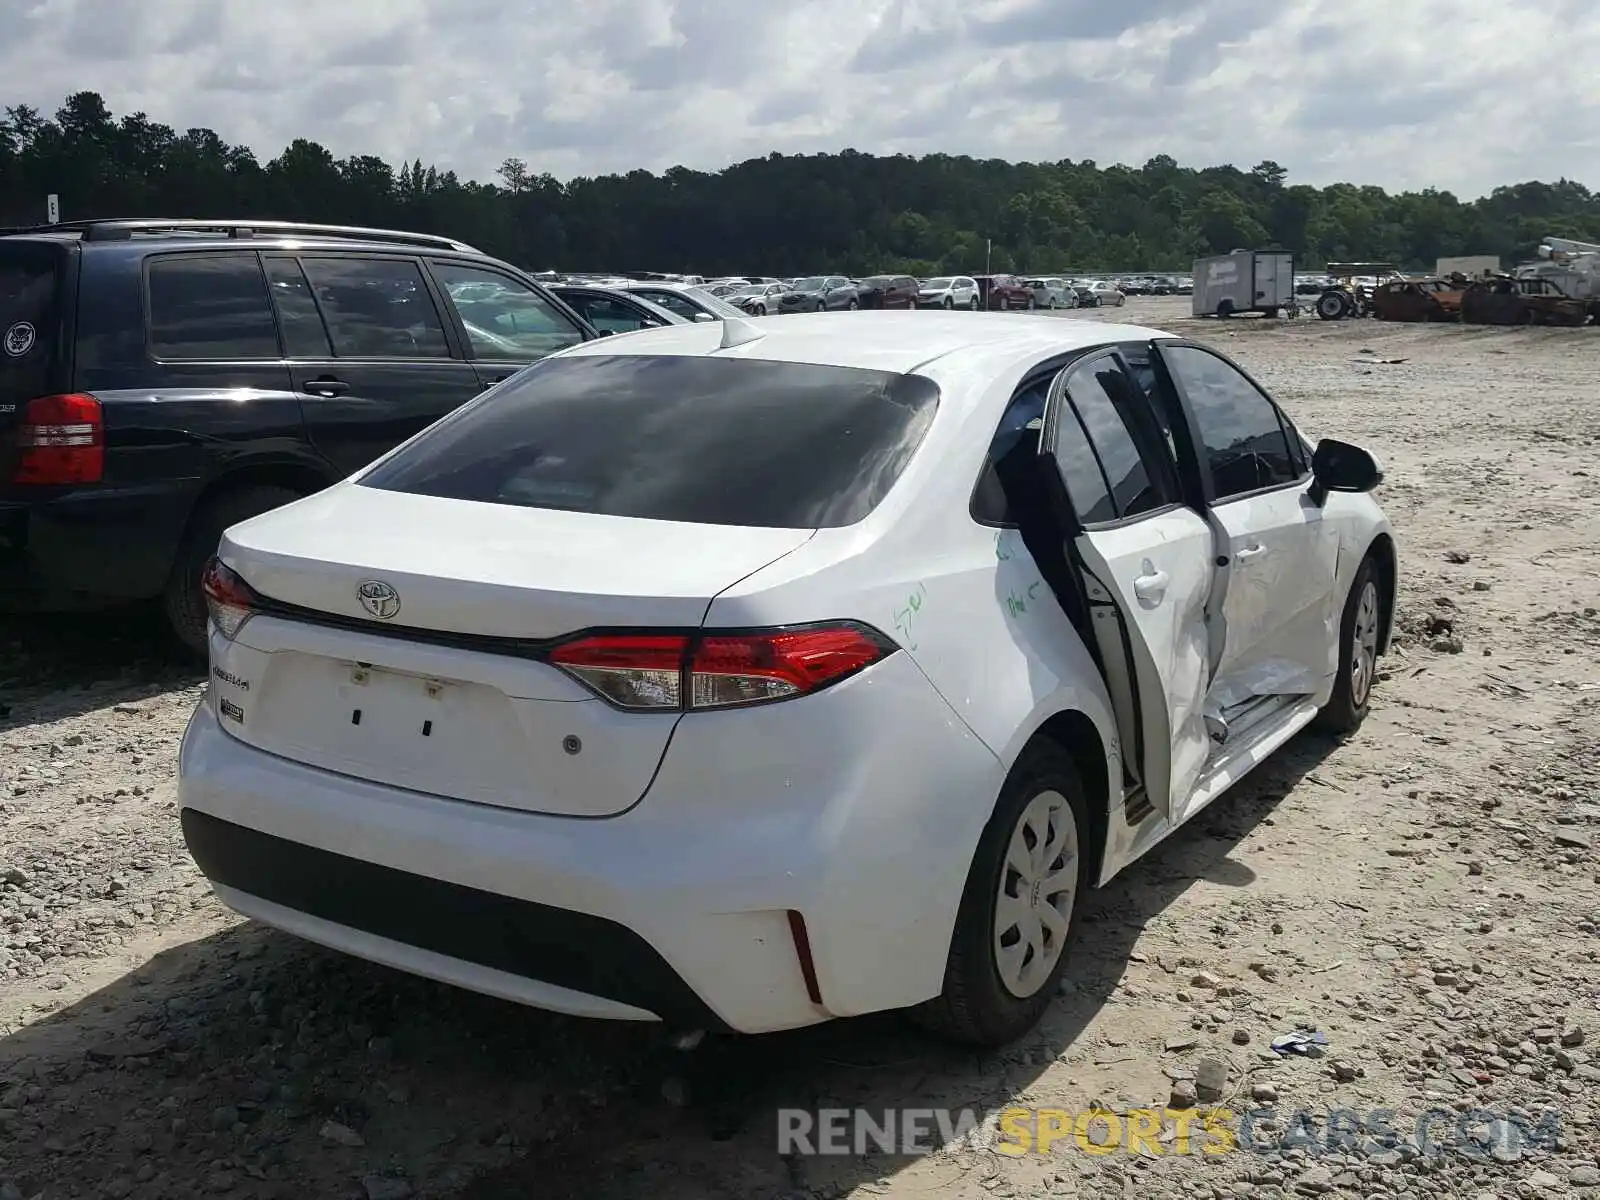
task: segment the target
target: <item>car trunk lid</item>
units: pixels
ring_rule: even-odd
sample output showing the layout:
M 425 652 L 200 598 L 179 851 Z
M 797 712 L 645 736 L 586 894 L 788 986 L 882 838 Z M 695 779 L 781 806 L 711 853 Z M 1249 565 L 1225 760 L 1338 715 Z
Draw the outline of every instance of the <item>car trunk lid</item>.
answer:
M 213 702 L 224 727 L 241 740 L 282 757 L 388 785 L 474 802 L 552 814 L 603 816 L 624 811 L 642 798 L 679 719 L 674 712 L 626 712 L 613 707 L 540 656 L 550 642 L 589 628 L 698 628 L 714 595 L 805 543 L 813 531 L 697 525 L 444 499 L 345 484 L 227 531 L 219 556 L 269 602 L 220 653 L 212 673 Z

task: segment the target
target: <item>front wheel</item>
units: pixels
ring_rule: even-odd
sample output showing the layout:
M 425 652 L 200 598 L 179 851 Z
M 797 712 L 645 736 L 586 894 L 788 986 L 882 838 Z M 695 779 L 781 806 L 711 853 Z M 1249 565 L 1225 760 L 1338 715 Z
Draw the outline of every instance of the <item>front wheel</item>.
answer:
M 847 305 L 847 311 L 852 311 L 857 310 L 860 306 L 857 300 L 851 299 Z
M 203 659 L 207 653 L 207 606 L 201 588 L 201 580 L 207 562 L 217 551 L 222 534 L 233 525 L 299 499 L 303 493 L 276 484 L 239 487 L 208 500 L 192 517 L 163 593 L 163 609 L 171 631 L 182 648 L 190 654 Z
M 759 316 L 763 316 L 767 315 L 767 310 L 765 306 L 759 304 L 754 307 L 754 315 Z
M 942 307 L 947 310 L 953 310 L 954 304 L 953 299 L 947 296 L 943 301 Z
M 826 302 L 820 301 L 815 304 L 815 311 L 820 313 L 826 311 Z
M 1087 797 L 1071 757 L 1056 746 L 1044 744 L 1026 750 L 1011 771 L 973 857 L 956 921 L 941 995 L 914 1010 L 914 1018 L 933 1032 L 977 1047 L 998 1048 L 1024 1035 L 1035 1026 L 1055 996 L 1068 962 L 1067 949 L 1080 896 L 1088 884 Z
M 1359 568 L 1343 609 L 1340 628 L 1339 663 L 1334 690 L 1327 704 L 1319 711 L 1316 721 L 1319 728 L 1334 734 L 1351 734 L 1362 724 L 1369 710 L 1372 689 L 1376 681 L 1378 652 L 1384 605 L 1379 588 L 1380 573 L 1370 555 Z

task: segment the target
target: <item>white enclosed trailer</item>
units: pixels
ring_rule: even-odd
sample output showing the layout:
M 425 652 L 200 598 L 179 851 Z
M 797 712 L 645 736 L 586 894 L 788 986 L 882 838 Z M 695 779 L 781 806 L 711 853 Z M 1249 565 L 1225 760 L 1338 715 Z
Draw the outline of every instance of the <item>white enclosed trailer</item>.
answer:
M 1255 312 L 1274 317 L 1285 311 L 1290 316 L 1298 315 L 1292 254 L 1285 251 L 1234 250 L 1231 254 L 1198 259 L 1193 266 L 1192 314 L 1198 317 L 1228 317 L 1248 312 Z

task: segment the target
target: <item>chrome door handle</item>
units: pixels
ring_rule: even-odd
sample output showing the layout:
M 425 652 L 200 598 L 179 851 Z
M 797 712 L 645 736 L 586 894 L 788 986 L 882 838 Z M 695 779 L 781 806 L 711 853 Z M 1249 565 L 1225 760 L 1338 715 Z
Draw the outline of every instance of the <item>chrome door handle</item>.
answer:
M 1262 556 L 1267 553 L 1267 547 L 1259 544 L 1254 544 L 1238 551 L 1235 556 L 1238 561 L 1248 561 Z

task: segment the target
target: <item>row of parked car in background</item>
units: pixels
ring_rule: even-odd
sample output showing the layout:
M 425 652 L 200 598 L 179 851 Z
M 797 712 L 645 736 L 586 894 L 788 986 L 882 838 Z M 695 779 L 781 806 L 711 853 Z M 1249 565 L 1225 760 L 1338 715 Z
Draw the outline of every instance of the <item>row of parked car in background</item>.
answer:
M 703 277 L 698 275 L 660 274 L 622 275 L 578 273 L 559 275 L 549 273 L 550 286 L 559 290 L 614 290 L 645 298 L 674 311 L 686 320 L 720 320 L 727 312 L 708 302 L 715 299 L 745 315 L 763 316 L 803 312 L 931 308 L 1002 311 L 1013 310 L 1050 310 L 1123 305 L 1129 295 L 1176 295 L 1192 293 L 1193 279 L 1182 277 L 1091 278 L 1005 273 L 918 278 L 897 274 L 855 276 L 832 274 L 791 277 L 749 276 Z

